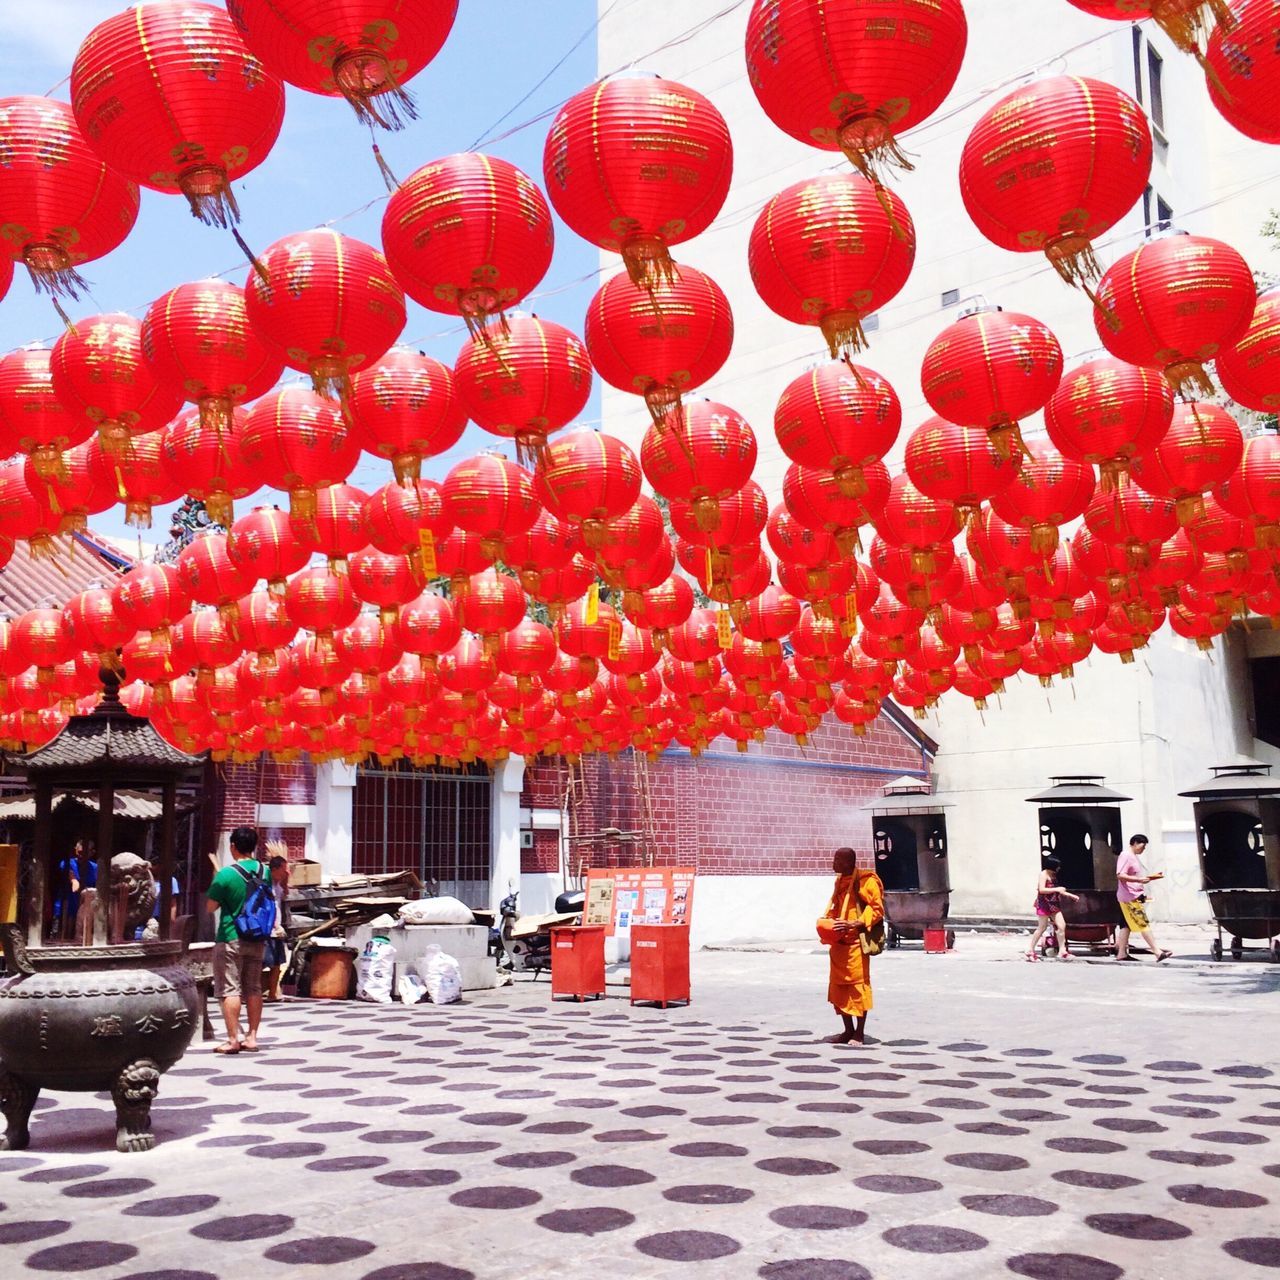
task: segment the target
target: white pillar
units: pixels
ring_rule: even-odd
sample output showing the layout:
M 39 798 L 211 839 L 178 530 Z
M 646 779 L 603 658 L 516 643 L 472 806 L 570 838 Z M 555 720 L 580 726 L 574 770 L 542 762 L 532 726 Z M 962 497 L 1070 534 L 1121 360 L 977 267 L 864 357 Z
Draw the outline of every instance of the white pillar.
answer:
M 320 862 L 325 876 L 351 875 L 353 852 L 352 829 L 356 767 L 340 761 L 331 761 L 318 766 L 316 770 L 316 801 L 308 856 Z
M 525 769 L 523 757 L 513 755 L 495 766 L 492 779 L 490 849 L 491 867 L 490 890 L 491 908 L 496 912 L 501 901 L 510 892 L 519 888 L 521 867 L 520 844 L 520 797 Z

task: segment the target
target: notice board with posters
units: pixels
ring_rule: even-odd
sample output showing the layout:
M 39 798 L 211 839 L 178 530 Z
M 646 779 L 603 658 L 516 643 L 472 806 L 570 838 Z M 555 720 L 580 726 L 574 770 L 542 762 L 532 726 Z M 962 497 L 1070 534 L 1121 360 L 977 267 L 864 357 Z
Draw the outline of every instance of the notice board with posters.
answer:
M 607 936 L 629 934 L 632 924 L 690 924 L 695 876 L 695 869 L 687 867 L 642 867 L 638 868 L 594 868 L 587 871 L 583 925 L 604 925 Z

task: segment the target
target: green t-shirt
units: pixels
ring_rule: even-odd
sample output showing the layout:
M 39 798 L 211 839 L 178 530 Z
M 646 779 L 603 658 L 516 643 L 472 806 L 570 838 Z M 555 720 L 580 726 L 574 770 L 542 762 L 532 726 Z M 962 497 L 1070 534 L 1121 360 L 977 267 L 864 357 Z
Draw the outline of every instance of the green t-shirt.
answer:
M 235 942 L 238 938 L 233 920 L 244 908 L 249 886 L 245 878 L 237 868 L 243 868 L 244 872 L 265 879 L 265 869 L 257 859 L 246 859 L 220 869 L 213 878 L 206 895 L 220 907 L 220 919 L 215 937 L 217 942 Z

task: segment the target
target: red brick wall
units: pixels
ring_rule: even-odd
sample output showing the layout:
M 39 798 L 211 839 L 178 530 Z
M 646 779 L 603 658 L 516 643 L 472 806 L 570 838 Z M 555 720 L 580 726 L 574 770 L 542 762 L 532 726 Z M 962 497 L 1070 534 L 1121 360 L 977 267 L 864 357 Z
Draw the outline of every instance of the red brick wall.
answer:
M 555 829 L 541 829 L 533 831 L 534 844 L 532 849 L 521 849 L 521 872 L 526 874 L 547 873 L 557 873 L 560 869 L 559 831 Z
M 266 841 L 283 840 L 286 845 L 286 855 L 290 864 L 306 858 L 305 849 L 307 829 L 303 827 L 291 826 L 264 826 L 259 829 L 260 842 L 264 848 Z
M 680 750 L 665 753 L 648 767 L 657 862 L 694 866 L 705 874 L 766 875 L 827 873 L 832 850 L 844 844 L 868 845 L 870 820 L 860 807 L 877 796 L 888 779 L 923 768 L 920 749 L 882 716 L 861 739 L 836 722 L 822 724 L 805 748 L 773 729 L 744 755 L 723 740 L 697 760 Z M 579 829 L 586 832 L 609 826 L 638 831 L 642 826 L 631 754 L 617 758 L 587 757 L 583 763 L 587 795 L 579 813 Z M 559 808 L 564 775 L 555 761 L 527 770 L 522 804 Z M 601 844 L 592 849 L 581 845 L 569 854 L 572 873 L 584 856 L 593 865 L 618 865 L 636 861 L 633 847 Z M 537 832 L 534 849 L 522 853 L 522 871 L 555 871 L 555 833 Z

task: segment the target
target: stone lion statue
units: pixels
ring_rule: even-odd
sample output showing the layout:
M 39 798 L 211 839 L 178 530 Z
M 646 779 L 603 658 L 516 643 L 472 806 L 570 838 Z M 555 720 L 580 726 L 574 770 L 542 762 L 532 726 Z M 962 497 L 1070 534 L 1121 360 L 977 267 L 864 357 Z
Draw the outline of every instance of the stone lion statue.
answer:
M 158 895 L 158 888 L 148 861 L 132 852 L 122 852 L 115 855 L 111 862 L 113 883 L 128 885 L 126 912 L 124 926 L 126 937 L 132 937 L 135 930 L 149 921 Z

